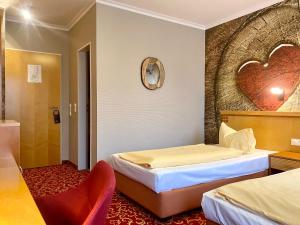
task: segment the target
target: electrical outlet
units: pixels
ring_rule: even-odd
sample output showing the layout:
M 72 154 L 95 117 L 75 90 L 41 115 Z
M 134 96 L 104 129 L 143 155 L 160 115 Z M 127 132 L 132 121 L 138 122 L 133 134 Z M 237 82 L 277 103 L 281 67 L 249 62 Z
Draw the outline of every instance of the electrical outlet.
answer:
M 291 145 L 294 146 L 300 146 L 300 139 L 292 138 L 291 141 Z

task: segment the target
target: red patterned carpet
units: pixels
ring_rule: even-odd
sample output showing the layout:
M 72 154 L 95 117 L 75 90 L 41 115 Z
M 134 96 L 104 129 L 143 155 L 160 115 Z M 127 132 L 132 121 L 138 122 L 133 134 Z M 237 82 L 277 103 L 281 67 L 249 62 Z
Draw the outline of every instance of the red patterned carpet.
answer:
M 132 201 L 121 194 L 116 192 L 113 197 L 112 203 L 109 209 L 106 225 L 183 225 L 205 225 L 206 221 L 200 210 L 196 210 L 173 217 L 167 220 L 158 220 L 151 214 Z M 85 171 L 77 171 L 72 165 L 67 163 L 62 165 L 31 169 L 25 169 L 23 175 L 28 186 L 31 192 L 34 197 L 52 195 L 69 189 L 75 187 L 83 181 L 88 176 L 89 172 Z

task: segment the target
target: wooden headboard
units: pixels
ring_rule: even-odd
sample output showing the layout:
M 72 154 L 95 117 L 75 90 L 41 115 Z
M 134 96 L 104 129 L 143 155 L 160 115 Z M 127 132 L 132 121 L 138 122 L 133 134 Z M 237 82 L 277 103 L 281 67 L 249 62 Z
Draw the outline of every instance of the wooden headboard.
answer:
M 300 146 L 291 146 L 291 138 L 300 139 L 300 112 L 278 112 L 256 111 L 251 112 L 241 111 L 221 111 L 221 121 L 224 122 L 234 129 L 238 130 L 246 128 L 252 128 L 257 141 L 257 148 L 262 149 L 274 150 L 281 151 L 295 151 L 300 152 Z

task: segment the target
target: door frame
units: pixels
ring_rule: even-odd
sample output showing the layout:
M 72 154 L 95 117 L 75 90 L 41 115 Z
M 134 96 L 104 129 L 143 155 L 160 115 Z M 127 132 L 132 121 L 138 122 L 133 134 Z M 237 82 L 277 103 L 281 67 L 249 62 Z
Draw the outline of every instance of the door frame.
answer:
M 77 50 L 77 111 L 78 115 L 77 116 L 77 138 L 77 150 L 78 160 L 77 165 L 79 170 L 85 169 L 89 167 L 91 171 L 92 163 L 92 148 L 91 150 L 92 142 L 92 128 L 91 124 L 92 116 L 92 84 L 91 86 L 92 80 L 92 44 L 93 43 L 89 42 L 85 44 L 82 47 Z M 86 48 L 89 52 L 89 68 L 90 66 L 89 74 L 89 83 L 90 97 L 89 108 L 90 106 L 89 115 L 90 119 L 89 130 L 90 134 L 89 139 L 90 146 L 89 144 L 89 165 L 83 166 L 81 165 L 80 160 L 80 153 L 85 154 L 86 154 L 80 147 L 79 149 L 80 143 L 80 139 L 81 135 L 79 135 L 80 133 L 80 128 L 79 126 L 81 117 L 79 113 L 80 111 L 80 107 L 82 107 L 83 106 L 79 104 L 79 94 L 81 93 L 80 82 L 79 83 L 80 77 L 80 65 L 81 67 L 80 60 L 80 53 L 84 51 Z M 86 89 L 83 90 L 86 92 Z

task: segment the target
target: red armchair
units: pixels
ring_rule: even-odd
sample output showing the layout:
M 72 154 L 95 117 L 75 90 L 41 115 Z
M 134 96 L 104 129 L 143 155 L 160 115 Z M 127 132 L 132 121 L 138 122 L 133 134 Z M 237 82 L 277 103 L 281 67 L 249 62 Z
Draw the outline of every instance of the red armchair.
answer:
M 115 187 L 115 178 L 113 170 L 110 165 L 103 161 L 99 161 L 92 170 L 88 178 L 81 184 L 77 188 L 61 193 L 57 195 L 40 198 L 35 199 L 39 209 L 47 225 L 104 225 L 109 204 L 110 204 Z

